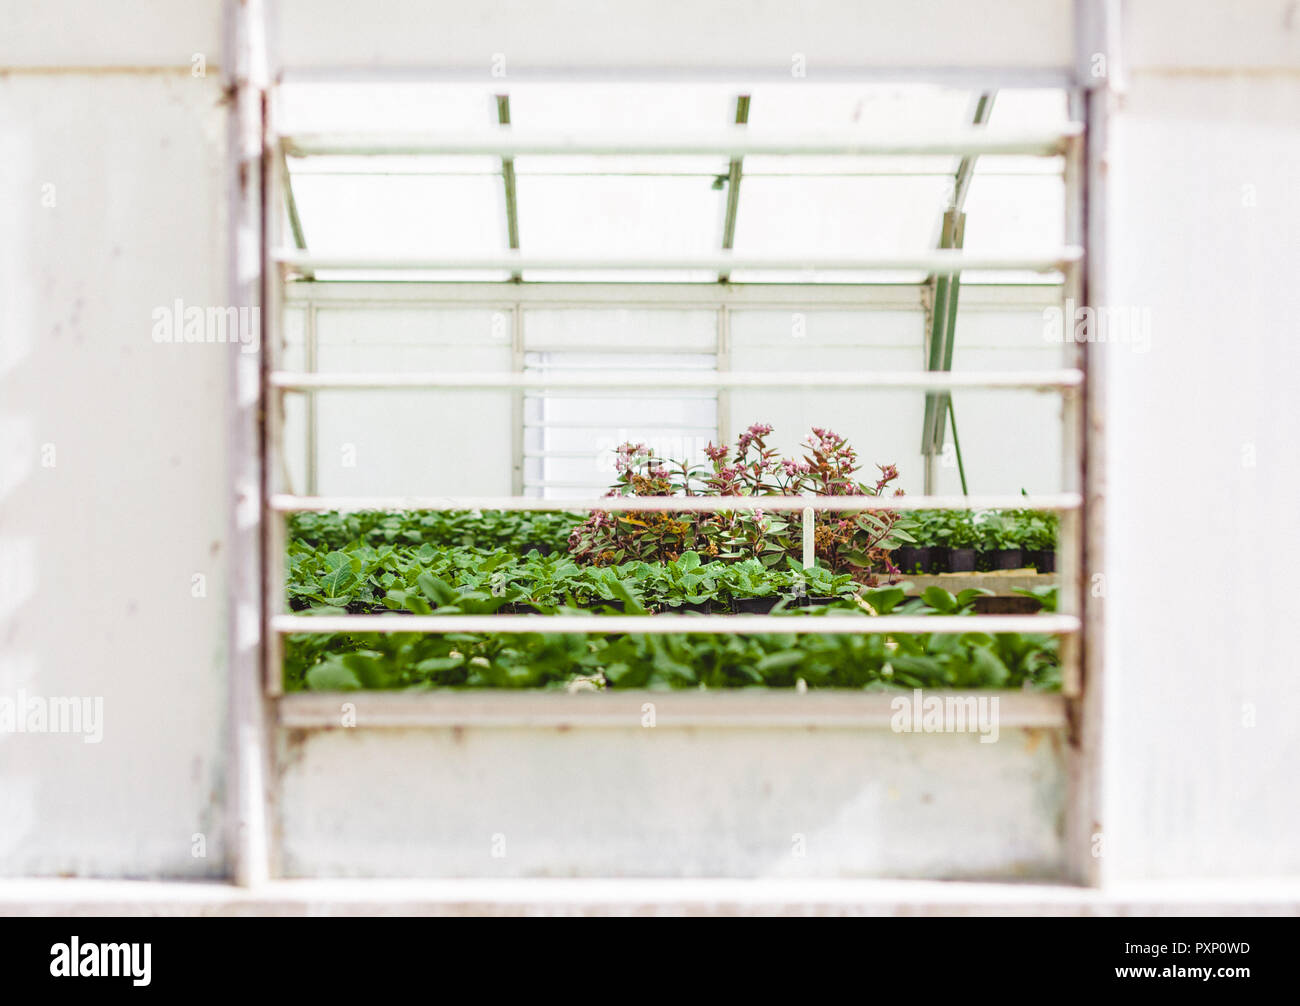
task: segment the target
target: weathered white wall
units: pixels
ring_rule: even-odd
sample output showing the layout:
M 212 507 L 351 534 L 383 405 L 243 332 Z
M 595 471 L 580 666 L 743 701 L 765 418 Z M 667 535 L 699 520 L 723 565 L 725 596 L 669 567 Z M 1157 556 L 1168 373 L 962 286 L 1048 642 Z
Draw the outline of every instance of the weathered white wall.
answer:
M 156 345 L 151 311 L 181 298 L 189 305 L 219 305 L 225 300 L 224 117 L 217 74 L 218 3 L 31 4 L 6 0 L 0 10 L 0 211 L 0 696 L 102 698 L 103 740 L 93 745 L 72 734 L 0 734 L 0 874 L 202 877 L 224 873 L 220 799 L 224 758 L 226 614 L 224 541 L 229 499 L 224 418 L 228 345 Z M 207 53 L 209 76 L 190 76 L 192 53 Z M 102 69 L 108 64 L 177 66 L 151 72 Z M 206 856 L 193 856 L 195 834 L 204 836 Z
M 1293 874 L 1300 870 L 1300 783 L 1293 768 L 1300 759 L 1300 663 L 1293 634 L 1295 600 L 1292 573 L 1300 564 L 1300 482 L 1294 434 L 1300 422 L 1300 294 L 1296 235 L 1300 225 L 1300 17 L 1293 3 L 1185 4 L 1161 1 L 1129 4 L 1126 21 L 1127 90 L 1116 110 L 1110 172 L 1108 301 L 1151 309 L 1153 345 L 1147 354 L 1116 345 L 1108 352 L 1106 618 L 1106 875 L 1111 878 Z
M 1057 877 L 1063 871 L 1063 754 L 1060 730 L 1005 730 L 996 743 L 982 744 L 976 735 L 897 735 L 882 729 L 676 729 L 666 721 L 649 730 L 634 720 L 627 728 L 293 731 L 285 746 L 281 817 L 283 868 L 287 876 L 449 877 L 454 876 L 730 876 L 734 877 L 861 876 L 1025 879 Z

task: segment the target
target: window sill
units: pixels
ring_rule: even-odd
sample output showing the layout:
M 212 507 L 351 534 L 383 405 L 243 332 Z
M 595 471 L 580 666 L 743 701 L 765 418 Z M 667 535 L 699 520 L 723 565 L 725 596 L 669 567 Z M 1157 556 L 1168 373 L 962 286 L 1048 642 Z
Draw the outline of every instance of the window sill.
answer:
M 807 691 L 748 689 L 732 691 L 654 691 L 638 690 L 579 693 L 527 691 L 494 691 L 293 693 L 276 699 L 280 726 L 295 729 L 496 727 L 570 728 L 574 727 L 655 728 L 734 727 L 845 728 L 888 729 L 897 714 L 893 703 L 899 696 L 911 700 L 912 692 L 874 693 L 840 690 Z M 1065 697 L 1058 693 L 987 690 L 970 691 L 926 689 L 923 696 L 996 698 L 998 728 L 1063 728 L 1067 725 Z

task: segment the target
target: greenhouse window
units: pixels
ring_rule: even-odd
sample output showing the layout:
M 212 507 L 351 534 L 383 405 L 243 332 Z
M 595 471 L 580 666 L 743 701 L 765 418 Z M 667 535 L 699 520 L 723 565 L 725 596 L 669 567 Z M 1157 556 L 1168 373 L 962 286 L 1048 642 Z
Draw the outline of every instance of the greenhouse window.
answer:
M 825 684 L 851 691 L 778 713 L 819 721 L 838 700 L 845 715 L 880 718 L 896 688 L 1016 687 L 1006 700 L 1045 726 L 1061 726 L 1079 686 L 1082 351 L 1042 340 L 1041 312 L 1081 290 L 1083 133 L 1062 90 L 998 94 L 932 86 L 768 85 L 736 94 L 717 87 L 519 85 L 506 94 L 456 85 L 411 90 L 400 121 L 353 125 L 337 113 L 274 138 L 283 242 L 269 250 L 286 325 L 266 377 L 277 479 L 265 502 L 278 530 L 293 529 L 288 564 L 273 546 L 271 583 L 289 582 L 287 603 L 268 594 L 268 624 L 290 660 L 273 646 L 265 680 L 288 722 L 329 724 L 336 690 L 349 690 L 372 724 L 440 720 L 465 687 L 481 686 L 472 707 L 489 716 L 570 719 L 588 698 L 554 692 L 670 686 L 712 690 L 763 684 L 802 692 Z M 994 605 L 926 553 L 969 551 L 979 535 L 989 559 L 1029 573 L 1021 594 Z M 774 634 L 802 641 L 737 655 L 736 646 Z M 528 686 L 550 690 L 534 699 L 490 692 Z M 586 633 L 602 657 L 564 648 Z M 852 478 L 829 471 L 854 449 Z M 644 129 L 625 129 L 628 108 L 641 109 Z M 1041 557 L 1060 526 L 1049 577 Z M 313 101 L 285 87 L 284 106 Z M 920 548 L 919 533 L 954 547 Z M 503 634 L 524 642 L 476 647 Z M 674 650 L 688 636 L 716 642 Z

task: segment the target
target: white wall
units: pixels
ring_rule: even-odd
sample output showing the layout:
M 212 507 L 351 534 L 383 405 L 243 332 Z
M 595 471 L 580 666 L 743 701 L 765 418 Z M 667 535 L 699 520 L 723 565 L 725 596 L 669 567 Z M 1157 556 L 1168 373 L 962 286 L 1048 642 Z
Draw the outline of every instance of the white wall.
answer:
M 994 745 L 971 735 L 897 735 L 881 729 L 675 729 L 666 715 L 655 729 L 645 729 L 634 715 L 626 728 L 319 731 L 292 733 L 286 746 L 282 799 L 283 870 L 287 876 L 585 876 L 864 876 L 1031 879 L 1060 876 L 1064 854 L 1060 825 L 1065 788 L 1059 731 L 1007 730 Z M 375 767 L 381 776 L 354 771 L 361 764 Z
M 1300 283 L 1296 282 L 1300 197 L 1295 170 L 1300 159 L 1300 30 L 1293 6 L 1279 1 L 1220 7 L 1148 2 L 1128 6 L 1128 88 L 1118 108 L 1110 168 L 1108 302 L 1150 309 L 1153 323 L 1150 353 L 1114 346 L 1108 351 L 1106 614 L 1106 871 L 1111 878 L 1295 874 L 1300 868 L 1300 785 L 1294 767 L 1300 759 L 1300 662 L 1294 642 L 1294 570 L 1300 567 L 1300 473 L 1295 443 L 1300 397 Z
M 225 872 L 222 826 L 225 703 L 228 486 L 225 429 L 229 345 L 155 344 L 152 311 L 181 297 L 188 306 L 225 302 L 225 119 L 218 78 L 190 76 L 193 51 L 218 61 L 219 4 L 32 4 L 0 2 L 0 64 L 32 63 L 59 68 L 37 75 L 16 67 L 0 74 L 0 486 L 0 696 L 102 698 L 103 740 L 89 745 L 79 735 L 0 733 L 0 874 L 211 877 Z M 110 64 L 170 64 L 176 71 L 78 70 Z

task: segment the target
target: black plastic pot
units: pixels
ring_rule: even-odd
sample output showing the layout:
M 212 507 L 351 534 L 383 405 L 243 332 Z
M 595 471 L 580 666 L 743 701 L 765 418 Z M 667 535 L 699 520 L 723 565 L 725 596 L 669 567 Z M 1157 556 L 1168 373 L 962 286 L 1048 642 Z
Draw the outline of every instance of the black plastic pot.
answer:
M 948 554 L 948 572 L 972 572 L 976 570 L 976 550 L 972 548 L 951 548 Z
M 1024 555 L 1022 549 L 1016 548 L 1014 549 L 998 549 L 989 553 L 991 561 L 991 568 L 997 570 L 1005 570 L 1021 568 L 1024 564 Z
M 922 572 L 930 574 L 937 574 L 947 572 L 949 564 L 948 557 L 949 549 L 945 547 L 931 547 L 925 550 L 928 554 Z
M 688 612 L 704 614 L 711 614 L 714 610 L 712 602 L 706 601 L 699 603 L 685 603 L 675 608 L 668 609 L 679 612 Z
M 1031 550 L 1027 554 L 1026 561 L 1040 573 L 1056 572 L 1056 553 L 1054 549 Z
M 787 607 L 807 607 L 827 605 L 839 599 L 835 596 L 819 596 L 803 595 L 805 596 L 792 598 Z
M 936 550 L 930 547 L 915 547 L 911 550 L 912 560 L 910 566 L 899 566 L 903 573 L 919 573 L 923 574 L 929 572 L 932 554 Z
M 525 543 L 519 547 L 519 554 L 525 556 L 535 549 L 543 557 L 549 556 L 554 549 L 550 544 L 530 543 Z
M 915 572 L 916 566 L 916 548 L 909 546 L 896 548 L 890 552 L 890 561 L 903 573 Z
M 758 598 L 733 598 L 732 603 L 732 610 L 736 613 L 759 614 L 767 614 L 779 601 L 780 597 L 760 597 Z

